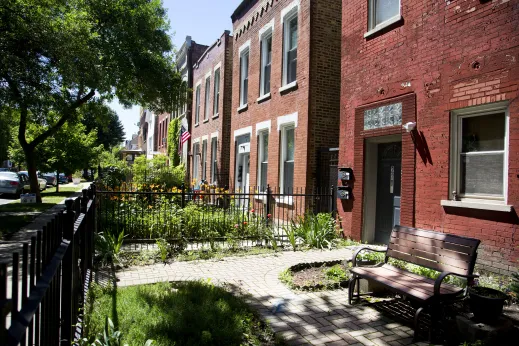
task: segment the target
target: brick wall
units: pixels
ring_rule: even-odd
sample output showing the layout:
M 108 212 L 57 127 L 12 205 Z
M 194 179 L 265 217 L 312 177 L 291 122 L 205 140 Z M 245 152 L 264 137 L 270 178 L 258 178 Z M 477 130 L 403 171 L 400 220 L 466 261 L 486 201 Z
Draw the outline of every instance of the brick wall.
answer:
M 410 147 L 415 150 L 416 161 L 414 169 L 403 171 L 402 184 L 415 179 L 414 205 L 401 206 L 403 215 L 414 214 L 412 219 L 405 219 L 405 225 L 482 239 L 478 257 L 478 265 L 496 272 L 507 272 L 518 266 L 519 252 L 518 218 L 515 210 L 519 205 L 519 104 L 517 100 L 519 79 L 519 0 L 476 1 L 402 1 L 401 10 L 403 20 L 371 37 L 364 38 L 367 22 L 367 1 L 344 1 L 342 15 L 342 62 L 340 148 L 340 166 L 351 166 L 355 173 L 354 200 L 348 204 L 338 204 L 345 234 L 358 238 L 362 235 L 362 178 L 364 174 L 362 161 L 363 141 L 356 137 L 356 110 L 412 93 L 416 100 L 416 119 L 420 145 L 402 143 L 404 152 Z M 439 202 L 449 199 L 450 124 L 451 110 L 505 100 L 509 102 L 509 142 L 507 203 L 514 207 L 512 213 L 508 213 L 459 208 L 443 208 Z M 402 132 L 403 141 L 412 135 Z
M 228 185 L 229 163 L 229 153 L 230 109 L 229 105 L 231 101 L 230 83 L 232 82 L 232 52 L 233 42 L 228 30 L 221 37 L 201 55 L 198 61 L 194 64 L 193 71 L 193 91 L 192 104 L 193 114 L 190 127 L 192 139 L 200 138 L 199 146 L 201 154 L 203 141 L 202 137 L 207 140 L 206 163 L 206 175 L 207 181 L 212 183 L 211 179 L 211 160 L 212 144 L 211 135 L 217 133 L 218 141 L 217 146 L 218 176 L 218 185 L 223 186 Z M 214 114 L 214 92 L 215 70 L 219 64 L 220 68 L 220 91 L 218 112 Z M 196 101 L 196 85 L 200 82 L 200 120 L 198 124 L 195 124 Z M 206 82 L 206 76 L 210 73 L 210 79 L 209 102 L 205 104 Z M 199 172 L 202 173 L 202 158 L 200 162 Z M 207 119 L 204 119 L 206 108 L 207 106 L 208 112 Z M 191 167 L 191 174 L 193 171 L 193 167 Z

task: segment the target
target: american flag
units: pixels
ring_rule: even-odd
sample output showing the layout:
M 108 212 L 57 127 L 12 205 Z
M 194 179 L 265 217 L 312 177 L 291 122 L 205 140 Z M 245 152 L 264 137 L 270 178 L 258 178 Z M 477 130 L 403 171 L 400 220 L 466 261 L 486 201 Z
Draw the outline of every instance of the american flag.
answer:
M 190 134 L 183 125 L 181 125 L 180 132 L 179 140 L 180 142 L 179 149 L 179 153 L 181 153 L 183 148 L 183 144 L 187 141 L 188 141 L 191 136 Z

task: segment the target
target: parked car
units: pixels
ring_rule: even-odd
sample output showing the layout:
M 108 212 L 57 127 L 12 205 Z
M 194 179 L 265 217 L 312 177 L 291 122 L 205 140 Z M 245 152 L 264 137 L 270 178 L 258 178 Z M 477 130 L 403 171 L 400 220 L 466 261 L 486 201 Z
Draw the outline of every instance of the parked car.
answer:
M 13 172 L 0 172 L 0 194 L 8 194 L 13 196 L 18 197 L 24 192 L 25 187 L 28 183 L 28 178 L 21 174 Z
M 40 191 L 42 191 L 46 189 L 47 187 L 47 180 L 43 178 L 38 177 L 38 182 Z M 29 176 L 27 171 L 20 171 L 19 174 L 25 175 L 27 179 L 29 182 Z M 26 190 L 30 190 L 30 184 L 27 184 L 29 185 L 25 187 Z
M 60 173 L 58 179 L 59 183 L 62 184 L 67 184 L 69 182 L 68 178 L 64 173 Z
M 42 175 L 41 173 L 41 177 L 47 180 L 47 184 L 49 185 L 56 186 L 57 182 L 56 178 L 56 174 L 54 173 L 43 173 Z

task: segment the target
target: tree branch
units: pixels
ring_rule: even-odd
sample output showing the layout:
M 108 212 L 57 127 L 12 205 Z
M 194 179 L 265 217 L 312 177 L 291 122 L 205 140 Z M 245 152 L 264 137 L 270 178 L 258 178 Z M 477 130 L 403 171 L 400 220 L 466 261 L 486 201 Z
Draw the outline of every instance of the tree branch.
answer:
M 76 101 L 69 106 L 67 110 L 65 110 L 63 115 L 56 124 L 51 127 L 33 140 L 29 145 L 33 147 L 33 148 L 45 141 L 49 137 L 56 133 L 73 115 L 73 111 L 78 108 L 92 98 L 95 94 L 95 90 L 91 90 L 88 94 L 81 98 Z

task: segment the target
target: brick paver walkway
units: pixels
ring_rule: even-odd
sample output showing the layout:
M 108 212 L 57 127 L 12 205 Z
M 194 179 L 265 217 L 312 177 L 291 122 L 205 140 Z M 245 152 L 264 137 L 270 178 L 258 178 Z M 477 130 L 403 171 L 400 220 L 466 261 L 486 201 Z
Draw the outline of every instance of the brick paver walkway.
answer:
M 251 296 L 247 301 L 268 321 L 275 332 L 280 334 L 292 345 L 407 345 L 412 344 L 413 331 L 408 327 L 391 320 L 369 306 L 347 305 L 347 290 L 342 290 L 314 293 L 293 293 L 277 279 L 280 272 L 297 263 L 349 259 L 352 255 L 352 249 L 340 249 L 329 251 L 285 252 L 275 255 L 226 258 L 220 261 L 175 262 L 169 265 L 160 264 L 151 266 L 130 268 L 118 273 L 118 287 L 166 281 L 178 281 L 208 279 L 217 284 L 226 284 L 233 289 L 249 292 Z

